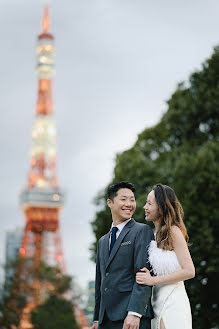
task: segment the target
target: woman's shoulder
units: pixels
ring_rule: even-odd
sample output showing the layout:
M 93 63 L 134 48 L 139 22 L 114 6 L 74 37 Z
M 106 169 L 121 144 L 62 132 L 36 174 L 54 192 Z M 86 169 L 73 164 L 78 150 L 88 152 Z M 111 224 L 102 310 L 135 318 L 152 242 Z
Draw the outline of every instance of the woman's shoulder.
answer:
M 185 244 L 186 241 L 182 231 L 178 226 L 174 225 L 172 225 L 170 229 L 173 241 L 174 246 L 181 244 Z
M 181 230 L 178 226 L 174 225 L 173 224 L 170 228 L 170 230 L 172 234 L 172 235 L 179 236 L 183 236 L 183 234 Z

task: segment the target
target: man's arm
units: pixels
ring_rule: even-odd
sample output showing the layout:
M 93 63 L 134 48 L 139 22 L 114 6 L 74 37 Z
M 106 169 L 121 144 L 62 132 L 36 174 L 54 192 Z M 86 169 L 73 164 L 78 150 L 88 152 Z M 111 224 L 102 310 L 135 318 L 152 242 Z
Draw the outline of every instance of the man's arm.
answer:
M 141 228 L 136 236 L 135 240 L 134 261 L 134 269 L 135 273 L 139 272 L 141 268 L 145 267 L 150 270 L 150 265 L 148 261 L 148 248 L 150 241 L 154 239 L 153 233 L 151 229 L 147 224 Z M 127 311 L 135 312 L 139 314 L 144 315 L 146 310 L 145 308 L 149 301 L 151 295 L 151 291 L 152 287 L 137 284 L 135 281 L 130 299 L 128 306 Z
M 101 296 L 100 285 L 101 287 L 101 274 L 100 267 L 99 252 L 99 248 L 100 240 L 98 243 L 97 253 L 96 262 L 96 271 L 95 288 L 95 305 L 93 321 L 98 321 L 99 315 L 100 304 Z

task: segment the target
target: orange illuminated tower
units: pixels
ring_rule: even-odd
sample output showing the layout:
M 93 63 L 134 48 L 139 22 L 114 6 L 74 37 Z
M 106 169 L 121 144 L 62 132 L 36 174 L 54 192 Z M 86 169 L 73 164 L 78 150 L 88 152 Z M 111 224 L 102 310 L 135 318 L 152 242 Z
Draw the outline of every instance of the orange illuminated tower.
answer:
M 53 115 L 52 86 L 52 78 L 54 74 L 54 36 L 49 32 L 50 24 L 49 9 L 48 2 L 45 2 L 43 11 L 42 30 L 38 37 L 37 48 L 36 47 L 37 57 L 38 93 L 35 115 L 35 119 L 32 131 L 32 144 L 30 156 L 30 169 L 27 186 L 21 195 L 21 201 L 22 209 L 26 216 L 26 223 L 22 243 L 20 250 L 20 255 L 25 259 L 32 259 L 32 268 L 36 268 L 42 260 L 47 264 L 60 268 L 63 272 L 65 269 L 61 244 L 61 240 L 59 228 L 59 213 L 63 206 L 64 196 L 58 185 L 56 173 L 56 124 Z M 34 295 L 30 302 L 37 305 L 41 300 L 41 292 L 38 288 L 38 293 Z M 26 328 L 24 324 L 22 328 Z
M 41 262 L 54 266 L 65 272 L 65 268 L 61 244 L 59 213 L 64 204 L 64 195 L 59 187 L 56 174 L 56 124 L 53 115 L 54 114 L 52 96 L 52 80 L 54 73 L 54 38 L 50 31 L 50 21 L 48 0 L 44 0 L 44 5 L 42 23 L 42 29 L 39 35 L 36 49 L 37 55 L 38 94 L 35 115 L 35 119 L 32 131 L 32 145 L 30 155 L 30 169 L 27 186 L 21 194 L 21 205 L 26 217 L 26 223 L 21 246 L 19 250 L 21 259 L 25 260 L 22 265 L 18 270 L 21 276 L 28 275 L 28 266 L 32 269 L 37 269 Z M 28 280 L 31 291 L 27 297 L 27 305 L 23 311 L 20 324 L 18 329 L 31 329 L 30 317 L 30 313 L 33 308 L 45 300 L 46 291 L 53 289 L 52 285 L 42 285 L 42 283 L 30 277 Z M 77 304 L 74 304 L 76 320 L 81 329 L 88 329 L 89 325 L 84 313 Z

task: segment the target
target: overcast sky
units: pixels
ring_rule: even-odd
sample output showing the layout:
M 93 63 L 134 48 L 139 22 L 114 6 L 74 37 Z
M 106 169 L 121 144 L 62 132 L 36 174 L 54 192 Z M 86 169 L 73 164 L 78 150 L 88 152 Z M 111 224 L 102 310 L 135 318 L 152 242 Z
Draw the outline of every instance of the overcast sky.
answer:
M 190 73 L 201 68 L 201 63 L 211 55 L 214 46 L 218 45 L 219 17 L 219 0 L 152 0 L 52 0 L 51 4 L 52 22 L 51 31 L 55 35 L 56 55 L 56 75 L 54 79 L 54 106 L 58 129 L 58 176 L 61 187 L 67 192 L 66 205 L 60 217 L 65 260 L 69 274 L 75 275 L 80 285 L 86 288 L 87 281 L 94 279 L 95 266 L 90 260 L 89 246 L 94 240 L 90 224 L 94 216 L 96 209 L 92 202 L 98 191 L 105 187 L 112 177 L 116 153 L 131 147 L 142 130 L 157 123 L 167 107 L 165 103 L 175 89 L 178 82 L 188 79 Z M 41 28 L 42 0 L 1 0 L 0 9 L 0 39 L 1 43 L 0 62 L 0 159 L 0 181 L 1 185 L 0 214 L 1 225 L 0 236 L 0 261 L 4 263 L 5 243 L 5 234 L 8 230 L 25 224 L 25 217 L 20 211 L 18 199 L 20 191 L 26 186 L 29 167 L 30 136 L 33 123 L 37 92 L 37 78 L 35 74 L 36 56 L 35 52 L 36 38 Z

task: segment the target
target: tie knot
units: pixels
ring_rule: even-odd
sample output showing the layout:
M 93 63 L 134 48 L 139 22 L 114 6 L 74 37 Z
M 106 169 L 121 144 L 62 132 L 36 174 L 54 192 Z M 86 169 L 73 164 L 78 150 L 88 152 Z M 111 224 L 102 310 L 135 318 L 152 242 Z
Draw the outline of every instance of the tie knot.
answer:
M 115 226 L 113 226 L 111 230 L 112 234 L 115 234 L 118 230 L 119 229 Z

